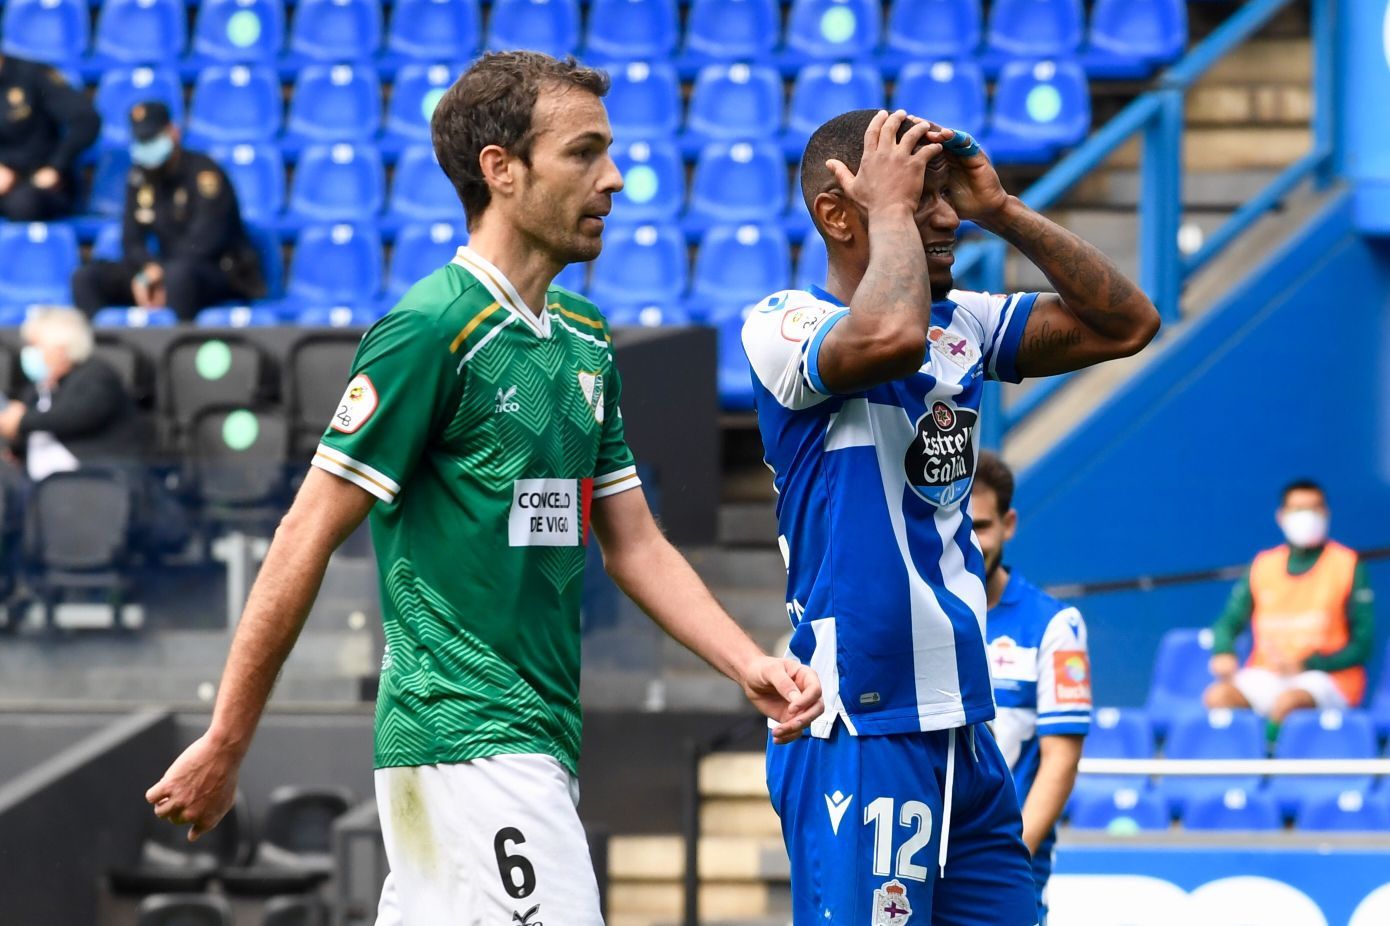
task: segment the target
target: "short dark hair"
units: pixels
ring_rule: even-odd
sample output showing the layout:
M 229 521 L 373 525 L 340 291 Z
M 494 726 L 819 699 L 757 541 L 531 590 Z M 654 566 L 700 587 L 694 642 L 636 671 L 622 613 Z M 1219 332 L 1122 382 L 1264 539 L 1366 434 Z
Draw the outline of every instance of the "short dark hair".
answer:
M 801 190 L 808 210 L 814 215 L 813 204 L 816 197 L 837 185 L 834 176 L 824 163 L 829 159 L 839 160 L 852 172 L 857 173 L 862 159 L 865 135 L 871 122 L 880 110 L 862 109 L 849 111 L 829 120 L 816 129 L 808 141 L 800 165 Z M 911 121 L 905 121 L 898 134 L 900 139 L 912 126 Z
M 998 514 L 1002 516 L 1012 509 L 1015 486 L 1015 479 L 1012 471 L 997 454 L 989 451 L 982 451 L 979 456 L 976 472 L 975 481 L 990 489 L 995 495 L 998 507 Z
M 479 156 L 483 148 L 494 144 L 506 149 L 529 166 L 534 136 L 532 122 L 534 107 L 542 89 L 548 86 L 573 87 L 603 98 L 611 85 L 607 73 L 580 65 L 572 56 L 562 60 L 537 52 L 513 51 L 484 54 L 442 96 L 431 118 L 432 143 L 441 168 L 452 183 L 463 206 L 470 229 L 490 204 L 491 194 L 481 170 Z
M 1284 486 L 1281 492 L 1280 499 L 1281 507 L 1287 503 L 1290 495 L 1296 491 L 1313 491 L 1318 493 L 1326 504 L 1327 498 L 1326 492 L 1320 484 L 1307 477 L 1296 479 Z

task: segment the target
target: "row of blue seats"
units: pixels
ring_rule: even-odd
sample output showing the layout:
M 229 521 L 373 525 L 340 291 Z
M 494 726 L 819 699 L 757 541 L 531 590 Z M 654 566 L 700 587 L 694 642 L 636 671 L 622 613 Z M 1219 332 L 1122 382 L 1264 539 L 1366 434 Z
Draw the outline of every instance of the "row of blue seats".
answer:
M 694 0 L 683 35 L 675 0 L 592 0 L 585 29 L 578 0 L 493 0 L 484 39 L 478 0 L 396 0 L 386 30 L 381 0 L 299 0 L 288 29 L 282 0 L 208 0 L 200 6 L 193 31 L 190 68 L 211 62 L 277 61 L 288 70 L 308 61 L 338 62 L 374 60 L 387 70 L 409 61 L 467 59 L 482 49 L 530 48 L 558 55 L 579 52 L 595 62 L 678 59 L 687 74 L 712 61 L 774 61 L 791 72 L 812 61 L 875 59 L 890 71 L 911 60 L 972 56 L 979 48 L 989 67 L 1005 59 L 1084 55 L 1098 76 L 1142 76 L 1178 55 L 1186 43 L 1186 15 L 1183 0 L 1097 0 L 1087 36 L 1081 0 L 994 0 L 986 29 L 979 0 L 894 0 L 885 18 L 883 0 L 793 0 L 784 33 L 776 0 Z M 97 73 L 112 65 L 166 62 L 190 49 L 185 0 L 102 0 L 93 41 L 86 0 L 9 0 L 3 14 L 4 52 Z
M 1104 830 L 1116 835 L 1170 830 L 1175 819 L 1171 805 L 1161 791 L 1126 788 L 1108 792 L 1081 792 L 1069 804 L 1066 821 L 1077 830 Z M 1188 802 L 1179 819 L 1186 830 L 1273 831 L 1282 830 L 1289 819 L 1269 795 L 1237 787 L 1215 789 Z M 1315 832 L 1390 832 L 1390 792 L 1366 793 L 1354 790 L 1314 795 L 1301 802 L 1291 821 L 1296 830 Z

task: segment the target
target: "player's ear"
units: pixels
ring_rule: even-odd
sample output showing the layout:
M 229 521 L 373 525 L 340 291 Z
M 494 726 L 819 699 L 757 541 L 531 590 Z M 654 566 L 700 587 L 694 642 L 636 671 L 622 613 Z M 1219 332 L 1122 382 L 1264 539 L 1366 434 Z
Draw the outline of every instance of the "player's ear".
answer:
M 847 199 L 838 190 L 819 193 L 812 202 L 812 214 L 825 239 L 847 244 L 854 236 L 855 230 L 851 223 L 855 217 Z
M 1001 521 L 1005 542 L 1012 540 L 1016 531 L 1018 522 L 1018 518 L 1016 509 L 1011 508 L 1003 517 Z
M 483 178 L 494 194 L 510 195 L 516 184 L 515 167 L 515 160 L 503 147 L 496 145 L 488 145 L 479 152 L 479 164 Z

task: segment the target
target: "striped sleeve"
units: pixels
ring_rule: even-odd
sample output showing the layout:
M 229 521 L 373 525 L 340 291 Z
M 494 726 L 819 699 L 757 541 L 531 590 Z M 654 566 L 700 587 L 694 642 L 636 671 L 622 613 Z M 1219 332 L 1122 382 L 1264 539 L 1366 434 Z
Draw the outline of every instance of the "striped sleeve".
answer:
M 835 325 L 849 314 L 848 309 L 824 301 L 805 291 L 789 290 L 774 294 L 756 305 L 746 318 L 742 331 L 742 342 L 756 383 L 761 384 L 782 407 L 792 410 L 801 410 L 820 403 L 833 394 L 822 379 L 819 364 L 821 348 L 826 337 Z
M 1037 688 L 1037 732 L 1038 736 L 1055 735 L 1086 735 L 1089 731 L 1092 707 L 1091 675 L 1085 622 L 1075 607 L 1065 607 L 1049 621 L 1038 651 L 1039 673 Z
M 1005 382 L 1020 382 L 1022 378 L 1017 369 L 1017 356 L 1028 320 L 1039 293 L 1016 293 L 1008 295 L 958 291 L 950 293 L 950 300 L 967 311 L 978 323 L 981 333 L 981 344 L 984 368 L 987 378 Z

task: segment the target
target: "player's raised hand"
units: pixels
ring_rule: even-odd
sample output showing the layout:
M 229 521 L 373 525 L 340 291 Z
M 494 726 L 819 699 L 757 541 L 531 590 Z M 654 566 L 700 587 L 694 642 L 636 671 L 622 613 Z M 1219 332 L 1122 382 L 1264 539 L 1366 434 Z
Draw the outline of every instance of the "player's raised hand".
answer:
M 926 139 L 932 124 L 915 119 L 904 133 L 903 128 L 911 119 L 903 109 L 890 114 L 883 110 L 876 114 L 866 130 L 862 158 L 857 172 L 852 172 L 842 161 L 831 159 L 825 163 L 847 197 L 870 216 L 885 209 L 906 209 L 910 214 L 916 212 L 922 193 L 925 169 L 928 162 L 942 153 L 942 145 Z
M 781 745 L 797 739 L 806 727 L 824 711 L 819 680 L 813 670 L 794 659 L 764 656 L 752 661 L 744 670 L 742 683 L 746 697 L 765 715 L 779 724 L 773 731 L 774 741 Z
M 171 765 L 160 780 L 144 795 L 158 817 L 176 825 L 190 825 L 188 840 L 192 842 L 218 824 L 234 805 L 239 761 L 224 748 L 218 746 L 205 734 L 189 746 Z
M 1008 195 L 990 159 L 969 134 L 928 122 L 929 127 L 926 138 L 941 145 L 950 172 L 948 186 L 951 203 L 960 218 L 974 220 L 987 219 L 1006 204 Z

